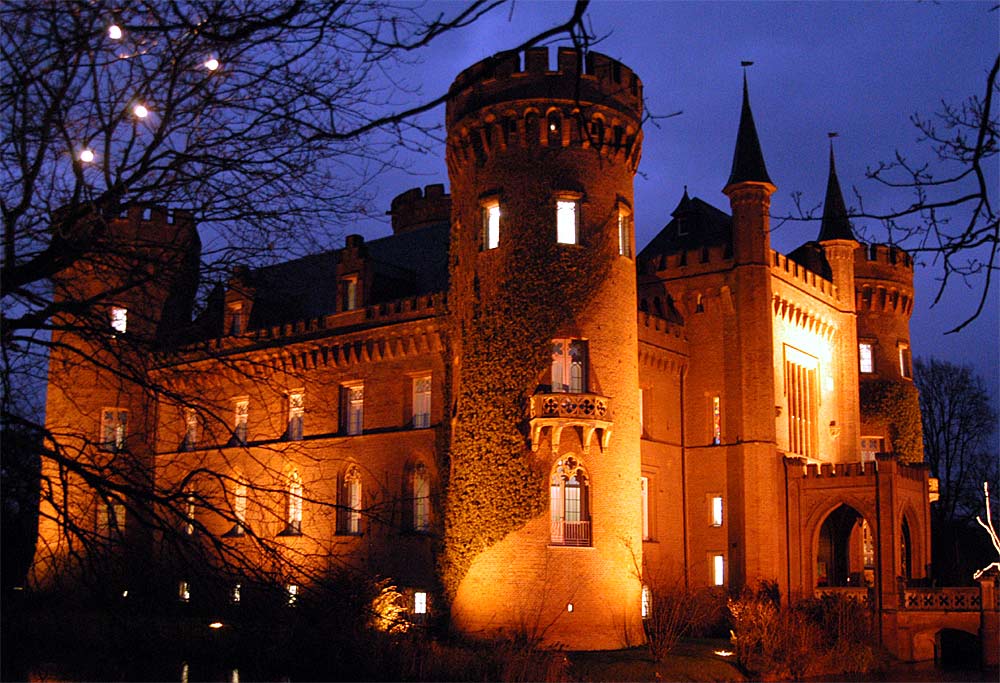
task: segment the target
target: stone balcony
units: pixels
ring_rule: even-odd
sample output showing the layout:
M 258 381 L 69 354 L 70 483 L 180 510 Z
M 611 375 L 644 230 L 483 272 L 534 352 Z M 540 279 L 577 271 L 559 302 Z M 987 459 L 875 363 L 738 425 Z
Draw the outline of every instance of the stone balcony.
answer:
M 543 434 L 548 430 L 550 434 L 552 452 L 557 452 L 563 431 L 567 428 L 578 429 L 584 453 L 588 453 L 596 435 L 599 439 L 602 450 L 606 448 L 610 440 L 612 424 L 611 417 L 611 398 L 589 393 L 539 393 L 531 397 L 530 437 L 533 451 L 538 451 Z

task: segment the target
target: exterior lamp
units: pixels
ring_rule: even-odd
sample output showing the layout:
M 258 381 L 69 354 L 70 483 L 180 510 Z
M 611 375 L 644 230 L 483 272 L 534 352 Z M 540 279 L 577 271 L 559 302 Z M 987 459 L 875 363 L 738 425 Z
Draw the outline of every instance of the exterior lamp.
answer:
M 136 104 L 133 108 L 133 112 L 136 117 L 142 119 L 146 118 L 149 114 L 149 110 L 145 106 L 141 104 Z
M 210 71 L 214 71 L 218 69 L 220 65 L 219 61 L 215 58 L 210 58 L 204 62 L 204 67 Z
M 115 24 L 111 24 L 108 28 L 108 37 L 113 40 L 120 40 L 123 35 L 122 29 Z

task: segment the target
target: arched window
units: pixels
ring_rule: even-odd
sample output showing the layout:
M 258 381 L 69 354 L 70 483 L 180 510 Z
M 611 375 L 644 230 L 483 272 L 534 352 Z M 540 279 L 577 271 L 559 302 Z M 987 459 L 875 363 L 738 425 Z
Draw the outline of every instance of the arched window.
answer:
M 591 542 L 589 506 L 589 481 L 583 468 L 575 458 L 569 456 L 557 462 L 552 474 L 550 483 L 551 541 L 552 545 L 589 546 Z
M 340 532 L 344 534 L 361 534 L 362 487 L 361 469 L 356 465 L 352 465 L 344 472 L 341 488 L 340 515 Z
M 900 575 L 907 580 L 912 579 L 911 535 L 908 521 L 904 518 L 901 525 L 900 542 Z
M 562 118 L 559 112 L 553 111 L 548 114 L 547 119 L 547 126 L 548 146 L 553 147 L 558 147 L 562 146 Z
M 538 145 L 540 141 L 539 118 L 538 112 L 528 112 L 525 118 L 525 140 L 528 146 Z
M 421 463 L 414 465 L 412 473 L 412 530 L 417 531 L 426 531 L 430 524 L 430 481 L 426 466 Z
M 605 130 L 604 121 L 600 118 L 596 118 L 592 120 L 590 127 L 590 134 L 591 144 L 598 148 L 602 147 L 604 140 Z
M 551 369 L 552 391 L 566 393 L 582 393 L 588 391 L 588 348 L 586 340 L 574 339 L 554 339 L 552 347 L 552 362 Z

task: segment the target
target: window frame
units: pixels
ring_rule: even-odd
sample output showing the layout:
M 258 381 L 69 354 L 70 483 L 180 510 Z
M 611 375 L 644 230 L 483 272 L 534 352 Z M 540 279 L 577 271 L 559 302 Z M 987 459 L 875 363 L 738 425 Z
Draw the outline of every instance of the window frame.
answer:
M 433 390 L 431 373 L 412 377 L 411 384 L 411 424 L 413 429 L 424 429 L 430 427 L 431 419 L 432 395 Z
M 490 251 L 499 248 L 502 229 L 502 220 L 503 214 L 498 196 L 491 196 L 480 201 L 481 219 L 480 251 Z
M 108 406 L 101 409 L 101 419 L 99 441 L 99 450 L 106 452 L 111 452 L 115 453 L 127 450 L 128 426 L 129 409 Z
M 622 257 L 632 259 L 633 214 L 631 208 L 623 202 L 619 200 L 617 215 L 618 251 L 618 255 Z
M 552 351 L 549 377 L 551 384 L 551 393 L 583 394 L 589 392 L 589 339 L 565 337 L 553 339 L 551 343 Z M 573 358 L 574 348 L 578 351 L 582 349 L 583 361 Z M 574 378 L 574 368 L 579 368 L 579 377 Z M 557 361 L 556 346 L 562 350 Z M 556 383 L 558 366 L 561 381 Z
M 875 349 L 875 342 L 870 340 L 859 340 L 858 345 L 858 365 L 859 373 L 863 375 L 875 374 L 876 370 Z M 864 349 L 867 349 L 867 359 L 865 356 Z
M 708 522 L 710 527 L 717 528 L 723 527 L 725 522 L 725 513 L 724 496 L 720 493 L 710 493 L 706 496 L 708 501 Z
M 904 379 L 913 380 L 912 357 L 911 348 L 909 342 L 897 342 L 900 375 Z
M 411 527 L 414 532 L 427 532 L 430 528 L 431 508 L 430 504 L 431 496 L 431 483 L 428 468 L 422 463 L 417 463 L 412 467 L 411 478 L 411 491 L 412 505 L 411 512 L 412 518 Z
M 585 467 L 572 455 L 557 461 L 550 476 L 550 519 L 551 523 L 550 546 L 592 547 L 592 520 L 590 512 L 591 483 Z M 566 513 L 571 501 L 576 504 L 572 513 Z M 576 519 L 567 519 L 570 514 Z M 567 528 L 567 523 L 576 525 Z M 572 529 L 572 533 L 567 534 L 567 529 Z M 571 499 L 569 492 L 575 492 Z
M 232 438 L 234 445 L 246 445 L 248 442 L 249 429 L 248 431 L 249 419 L 249 397 L 239 397 L 233 399 L 233 411 L 234 418 Z
M 725 551 L 711 551 L 708 553 L 709 573 L 709 585 L 712 587 L 725 587 L 728 582 L 728 563 Z
M 286 528 L 278 535 L 295 536 L 302 534 L 303 509 L 303 498 L 304 490 L 302 480 L 297 470 L 292 470 L 287 476 L 285 492 L 285 510 Z
M 127 330 L 128 316 L 128 308 L 120 305 L 111 305 L 109 312 L 109 326 L 113 335 L 122 334 L 126 334 Z
M 356 436 L 364 433 L 364 385 L 362 381 L 341 384 L 341 430 L 345 436 Z
M 711 440 L 711 444 L 717 446 L 722 444 L 722 421 L 721 398 L 721 394 L 714 394 L 711 398 L 710 406 L 711 428 L 712 426 Z
M 580 229 L 581 225 L 582 200 L 582 193 L 559 192 L 554 194 L 554 205 L 556 229 L 555 234 L 557 244 L 570 245 L 581 245 Z M 566 211 L 572 207 L 572 226 L 566 225 Z M 572 240 L 565 232 L 572 230 Z
M 647 474 L 643 474 L 640 478 L 641 511 L 642 527 L 642 540 L 647 542 L 653 540 L 652 529 L 652 523 L 650 499 L 650 488 L 651 476 Z
M 361 524 L 361 515 L 363 507 L 363 479 L 360 467 L 356 464 L 350 464 L 344 469 L 339 487 L 340 491 L 339 501 L 340 507 L 338 533 L 342 535 L 361 535 L 362 531 Z
M 345 275 L 340 278 L 341 295 L 340 299 L 341 311 L 345 312 L 357 310 L 362 307 L 359 294 L 360 290 L 359 284 L 360 280 L 359 275 L 355 274 Z
M 288 392 L 287 397 L 287 415 L 288 421 L 286 430 L 285 439 L 289 441 L 301 441 L 304 437 L 304 403 L 305 389 L 295 389 Z

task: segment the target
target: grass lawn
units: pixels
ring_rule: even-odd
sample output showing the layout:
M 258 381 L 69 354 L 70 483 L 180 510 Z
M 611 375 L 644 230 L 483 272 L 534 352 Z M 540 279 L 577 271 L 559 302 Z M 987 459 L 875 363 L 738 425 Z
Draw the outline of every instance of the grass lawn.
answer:
M 748 680 L 730 659 L 714 654 L 714 650 L 726 650 L 731 644 L 725 639 L 685 639 L 659 664 L 653 662 L 647 649 L 640 647 L 625 650 L 566 652 L 570 662 L 569 677 L 575 681 L 742 681 Z

